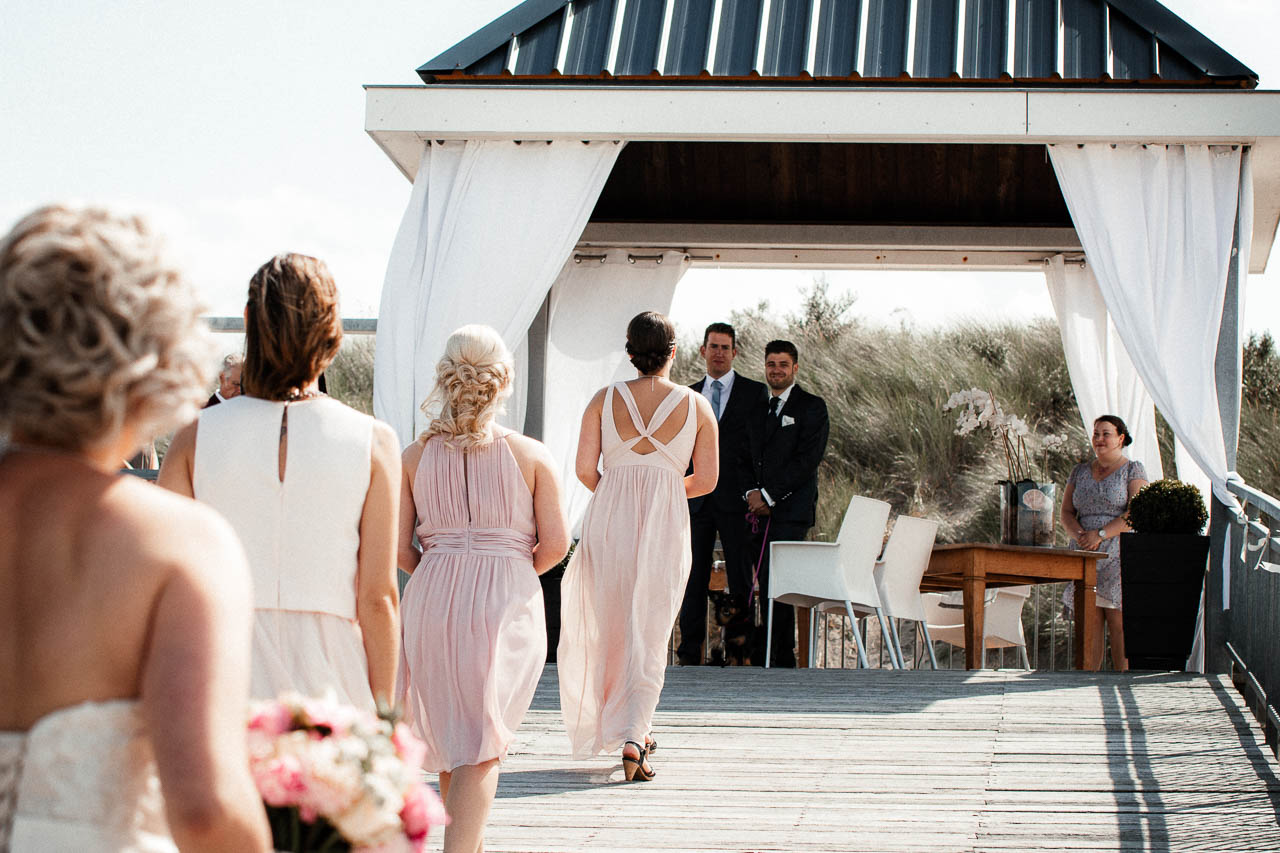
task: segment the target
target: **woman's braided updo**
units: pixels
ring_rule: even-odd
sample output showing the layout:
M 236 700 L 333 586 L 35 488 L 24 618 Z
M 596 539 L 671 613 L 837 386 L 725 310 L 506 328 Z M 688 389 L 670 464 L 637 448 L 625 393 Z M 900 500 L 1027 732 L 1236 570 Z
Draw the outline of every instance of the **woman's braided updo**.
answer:
M 446 343 L 445 354 L 436 365 L 436 386 L 420 408 L 432 420 L 419 438 L 426 439 L 433 435 L 441 435 L 457 446 L 472 447 L 490 440 L 490 426 L 501 409 L 500 403 L 510 394 L 514 372 L 512 356 L 497 331 L 486 325 L 466 325 L 453 332 Z
M 626 351 L 633 365 L 641 374 L 649 375 L 658 373 L 671 358 L 675 345 L 675 330 L 669 319 L 659 312 L 646 311 L 634 317 L 628 325 Z

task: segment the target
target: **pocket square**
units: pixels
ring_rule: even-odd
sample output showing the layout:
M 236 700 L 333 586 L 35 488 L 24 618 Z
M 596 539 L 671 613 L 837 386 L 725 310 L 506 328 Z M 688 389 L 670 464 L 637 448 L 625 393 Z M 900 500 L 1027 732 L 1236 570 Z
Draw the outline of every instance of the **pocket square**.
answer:
M 781 418 L 781 427 L 786 427 L 795 424 L 795 418 L 784 414 Z

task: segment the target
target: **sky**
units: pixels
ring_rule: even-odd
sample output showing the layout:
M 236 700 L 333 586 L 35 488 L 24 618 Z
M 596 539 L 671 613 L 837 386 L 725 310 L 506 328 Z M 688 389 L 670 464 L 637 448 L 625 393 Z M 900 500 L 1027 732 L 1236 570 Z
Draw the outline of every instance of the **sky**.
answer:
M 415 68 L 516 5 L 517 0 L 374 0 L 359 4 L 326 0 L 231 0 L 201 5 L 158 0 L 7 0 L 0 41 L 0 231 L 41 203 L 69 200 L 146 213 L 168 240 L 216 316 L 240 314 L 249 276 L 268 257 L 287 250 L 323 257 L 337 278 L 346 317 L 376 317 L 386 260 L 411 187 L 363 130 L 365 84 L 417 84 Z M 856 294 L 854 314 L 872 321 L 928 327 L 971 316 L 1017 320 L 1052 314 L 1040 273 L 898 273 L 829 271 L 832 292 Z M 793 311 L 812 272 L 694 269 L 678 288 L 671 313 L 684 335 L 766 298 L 778 310 Z M 1280 3 L 1275 0 L 1164 0 L 1164 4 L 1258 73 L 1265 89 L 1280 89 Z M 1280 264 L 1278 259 L 1265 276 L 1251 276 L 1246 293 L 1246 328 L 1280 335 Z

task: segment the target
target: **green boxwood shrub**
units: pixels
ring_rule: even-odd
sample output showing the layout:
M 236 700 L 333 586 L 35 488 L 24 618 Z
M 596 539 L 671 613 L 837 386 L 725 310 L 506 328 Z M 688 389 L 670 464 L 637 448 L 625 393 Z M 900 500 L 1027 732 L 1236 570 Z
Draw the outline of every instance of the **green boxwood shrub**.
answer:
M 1201 495 L 1196 486 L 1174 479 L 1164 479 L 1149 484 L 1143 488 L 1131 499 L 1128 512 L 1129 523 L 1135 532 L 1145 534 L 1200 534 L 1209 516 Z

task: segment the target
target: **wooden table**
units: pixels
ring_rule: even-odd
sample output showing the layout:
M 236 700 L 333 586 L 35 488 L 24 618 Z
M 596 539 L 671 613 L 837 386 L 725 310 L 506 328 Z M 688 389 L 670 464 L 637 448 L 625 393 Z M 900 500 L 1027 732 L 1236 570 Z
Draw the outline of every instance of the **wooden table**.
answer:
M 1070 549 L 978 543 L 936 545 L 921 583 L 921 591 L 962 590 L 964 603 L 965 653 L 967 669 L 982 669 L 985 661 L 984 634 L 985 590 L 990 587 L 1071 581 L 1075 588 L 1075 634 L 1074 667 L 1084 669 L 1084 651 L 1092 640 L 1091 620 L 1077 617 L 1095 607 L 1097 561 L 1105 553 Z

